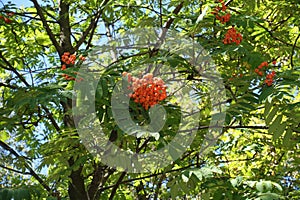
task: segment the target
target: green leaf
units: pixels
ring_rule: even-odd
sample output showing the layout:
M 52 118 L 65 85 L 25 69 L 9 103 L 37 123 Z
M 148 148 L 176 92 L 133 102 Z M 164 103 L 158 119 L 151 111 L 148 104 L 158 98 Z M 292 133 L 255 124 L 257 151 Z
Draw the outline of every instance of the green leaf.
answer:
M 268 192 L 266 193 L 258 194 L 260 200 L 273 200 L 284 199 L 281 195 L 274 193 Z
M 272 107 L 273 103 L 272 99 L 268 98 L 267 98 L 265 102 L 264 117 L 266 118 L 270 111 Z
M 101 78 L 100 82 L 101 86 L 100 85 L 99 89 L 102 88 L 102 95 L 105 97 L 107 97 L 109 92 L 108 86 L 107 82 L 108 82 L 106 78 L 102 77 L 104 78 Z
M 264 190 L 264 185 L 262 181 L 256 183 L 256 188 L 259 192 L 263 192 Z
M 282 115 L 278 115 L 272 124 L 270 125 L 268 133 L 273 134 L 273 140 L 277 140 L 283 133 L 285 129 L 287 124 L 285 123 L 287 122 L 281 123 L 283 115 L 282 117 Z
M 0 193 L 1 200 L 11 200 L 13 197 L 13 191 L 10 189 L 8 189 L 4 188 L 6 189 L 2 189 L 1 188 Z
M 223 200 L 224 198 L 223 194 L 223 190 L 221 188 L 220 190 L 216 190 L 216 193 L 215 191 L 213 199 L 216 200 Z
M 191 191 L 186 182 L 179 182 L 178 184 L 180 185 L 180 189 L 186 194 L 189 194 Z
M 189 174 L 188 171 L 184 171 L 187 173 L 182 173 L 182 178 L 183 182 L 186 182 L 184 183 L 188 182 L 189 178 Z
M 283 132 L 284 132 L 287 125 L 287 123 L 285 122 L 283 123 L 278 126 L 277 127 L 274 132 L 273 137 L 274 142 L 276 140 L 281 136 L 282 136 Z
M 187 183 L 188 187 L 192 190 L 194 190 L 198 183 L 199 183 L 199 179 L 195 176 L 196 175 L 192 173 L 190 177 L 188 182 Z
M 225 121 L 226 125 L 229 125 L 232 120 L 232 118 L 230 114 L 226 113 Z
M 177 160 L 181 154 L 182 150 L 180 150 L 173 145 L 169 145 L 169 153 L 173 160 Z
M 239 102 L 239 104 L 248 109 L 251 111 L 251 110 L 255 110 L 255 105 L 254 107 L 251 103 L 243 102 Z
M 263 101 L 274 92 L 274 88 L 272 87 L 264 87 L 262 90 L 262 91 L 259 97 L 259 101 L 262 102 Z
M 283 139 L 283 147 L 288 149 L 292 147 L 293 146 L 293 142 L 291 142 L 292 135 L 293 133 L 292 129 L 288 128 L 290 129 L 287 129 L 285 135 Z
M 271 191 L 273 186 L 271 181 L 264 181 L 263 183 L 265 187 L 266 191 Z
M 242 184 L 243 178 L 242 176 L 238 176 L 234 179 L 231 179 L 230 181 L 233 187 L 237 187 L 240 186 L 241 182 Z
M 176 199 L 177 195 L 178 197 L 179 191 L 179 187 L 181 187 L 177 184 L 173 184 L 175 185 L 172 185 L 171 190 L 171 197 L 172 199 Z
M 243 100 L 244 99 L 251 102 L 252 103 L 259 103 L 259 99 L 258 99 L 257 95 L 256 95 L 252 93 L 252 94 L 247 93 L 249 94 L 246 94 L 243 96 Z
M 201 195 L 201 198 L 204 200 L 209 200 L 210 198 L 210 193 L 209 192 L 205 192 L 205 193 Z
M 277 183 L 273 182 L 272 181 L 273 186 L 279 191 L 283 191 L 282 187 Z
M 195 170 L 191 172 L 198 178 L 199 182 L 200 181 L 204 178 L 203 177 L 201 170 Z
M 279 109 L 278 107 L 273 107 L 272 111 L 271 111 L 265 120 L 266 124 L 268 125 L 272 122 L 274 117 L 277 113 Z

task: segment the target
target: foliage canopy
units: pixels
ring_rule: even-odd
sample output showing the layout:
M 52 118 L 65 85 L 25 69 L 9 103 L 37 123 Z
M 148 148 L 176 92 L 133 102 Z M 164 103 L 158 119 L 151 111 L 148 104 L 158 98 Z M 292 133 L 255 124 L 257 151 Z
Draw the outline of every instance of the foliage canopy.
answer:
M 150 0 L 128 1 L 92 0 L 88 1 L 70 0 L 31 0 L 24 8 L 13 3 L 0 1 L 0 90 L 1 94 L 0 109 L 0 199 L 69 199 L 73 200 L 122 199 L 299 199 L 300 161 L 300 96 L 299 91 L 300 81 L 299 32 L 300 0 L 259 0 L 243 1 L 229 0 L 225 2 L 209 0 L 190 1 L 182 0 Z M 159 49 L 137 49 L 133 52 L 122 55 L 112 52 L 111 66 L 96 72 L 101 77 L 95 91 L 95 104 L 97 116 L 100 121 L 104 132 L 111 142 L 123 148 L 139 152 L 150 152 L 170 142 L 176 135 L 181 117 L 180 106 L 168 103 L 177 99 L 170 94 L 161 104 L 168 114 L 166 123 L 158 135 L 134 137 L 126 134 L 115 123 L 110 102 L 115 83 L 121 79 L 124 71 L 137 73 L 137 66 L 142 64 L 155 65 L 162 64 L 179 72 L 181 78 L 187 81 L 193 81 L 198 92 L 194 94 L 198 100 L 201 117 L 193 142 L 180 157 L 166 167 L 147 173 L 131 173 L 110 167 L 101 161 L 101 157 L 96 157 L 86 148 L 78 134 L 74 122 L 72 111 L 73 86 L 78 81 L 75 77 L 80 66 L 92 59 L 93 52 L 133 28 L 161 27 L 168 31 L 174 31 L 200 45 L 208 52 L 224 84 L 226 100 L 218 104 L 226 107 L 225 120 L 221 128 L 222 133 L 214 145 L 209 147 L 206 154 L 201 153 L 205 136 L 211 120 L 218 117 L 218 113 L 212 113 L 209 87 L 201 86 L 202 76 L 194 71 L 193 67 L 184 57 Z M 151 123 L 151 114 L 140 105 L 130 101 L 131 117 L 138 123 Z M 75 62 L 63 67 L 67 60 L 62 58 L 68 51 L 70 56 L 76 54 Z M 156 110 L 152 116 L 158 118 L 165 114 Z M 176 149 L 170 150 L 170 154 L 176 155 Z M 90 95 L 88 87 L 85 95 Z

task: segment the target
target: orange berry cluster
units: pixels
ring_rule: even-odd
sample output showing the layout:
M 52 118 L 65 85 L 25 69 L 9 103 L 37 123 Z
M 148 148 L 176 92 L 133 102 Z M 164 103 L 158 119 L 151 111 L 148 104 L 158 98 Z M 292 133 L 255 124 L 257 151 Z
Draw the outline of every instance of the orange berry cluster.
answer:
M 218 20 L 223 24 L 229 21 L 231 16 L 230 13 L 227 13 L 224 15 L 223 16 L 219 15 L 220 10 L 221 11 L 225 12 L 227 10 L 227 6 L 225 4 L 223 0 L 219 0 L 219 1 L 222 5 L 222 7 L 218 6 L 216 7 L 212 13 L 213 14 L 215 15 L 217 20 Z
M 266 77 L 265 81 L 264 81 L 267 86 L 271 86 L 272 85 L 274 80 L 272 79 L 275 77 L 276 73 L 275 71 L 270 72 L 272 73 L 268 73 L 267 72 Z M 264 75 L 264 71 L 263 69 L 264 67 L 268 67 L 269 63 L 268 65 L 268 62 L 263 62 L 255 69 L 255 73 L 260 76 L 263 76 Z M 273 61 L 273 65 L 277 64 L 276 63 L 276 61 Z
M 68 65 L 72 64 L 73 65 L 75 64 L 76 58 L 76 54 L 71 54 L 70 56 L 70 52 L 64 52 L 64 54 L 62 56 L 61 61 Z
M 226 32 L 225 37 L 223 40 L 223 43 L 226 44 L 236 43 L 238 45 L 241 43 L 242 39 L 243 39 L 241 34 L 237 32 L 233 25 L 232 28 L 231 28 Z M 223 24 L 230 21 L 231 16 L 230 13 L 226 13 L 225 15 L 219 15 L 220 10 L 221 11 L 225 12 L 227 10 L 227 6 L 225 5 L 224 0 L 219 0 L 219 1 L 222 5 L 221 7 L 219 6 L 216 7 L 212 13 L 213 14 L 215 15 L 217 20 L 218 20 Z
M 153 77 L 153 74 L 149 73 L 145 75 L 141 78 L 132 77 L 130 73 L 124 72 L 122 74 L 123 77 L 127 77 L 130 85 L 128 89 L 134 91 L 128 95 L 135 101 L 133 102 L 139 103 L 147 110 L 151 107 L 166 99 L 167 96 L 165 83 L 164 82 L 161 78 Z
M 236 29 L 234 27 L 233 25 L 233 27 L 229 29 L 225 35 L 225 38 L 223 39 L 223 43 L 226 44 L 236 43 L 238 45 L 241 43 L 242 39 L 242 35 L 236 31 Z
M 264 67 L 268 67 L 268 63 L 267 62 L 263 62 L 255 69 L 255 73 L 260 76 L 263 76 L 264 72 L 262 71 L 261 71 Z
M 67 65 L 74 65 L 76 61 L 76 54 L 70 54 L 70 52 L 64 52 L 64 53 L 61 58 L 61 60 L 64 64 L 62 65 L 61 70 L 63 70 L 67 69 Z M 77 79 L 74 77 L 70 76 L 66 74 L 62 74 L 62 75 L 65 79 L 66 80 L 77 80 L 75 81 L 80 82 L 84 79 L 82 78 Z M 86 60 L 84 59 L 86 58 L 81 55 L 80 54 L 79 59 L 82 61 Z M 73 72 L 76 74 L 77 74 L 77 72 Z
M 273 79 L 276 74 L 275 70 L 274 72 L 273 70 L 271 73 L 266 75 L 266 77 L 265 81 L 266 85 L 271 86 L 273 83 Z
M 11 17 L 14 16 L 15 13 L 13 12 L 9 12 L 5 14 L 7 15 L 5 16 L 0 15 L 0 19 L 5 20 L 3 21 L 7 24 L 9 24 L 13 21 L 9 18 L 7 17 Z

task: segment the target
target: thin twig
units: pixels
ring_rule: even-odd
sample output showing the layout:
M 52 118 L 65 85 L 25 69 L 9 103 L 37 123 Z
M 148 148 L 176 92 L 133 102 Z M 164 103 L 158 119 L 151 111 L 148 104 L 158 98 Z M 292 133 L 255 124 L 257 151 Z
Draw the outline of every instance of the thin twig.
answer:
M 36 179 L 53 197 L 54 195 L 54 194 L 50 187 L 45 183 L 47 182 L 44 182 L 40 176 L 36 173 L 35 172 L 30 166 L 31 165 L 27 164 L 24 160 L 24 165 L 29 171 L 28 173 Z M 4 142 L 0 140 L 0 146 L 4 149 L 8 151 L 12 154 L 18 159 L 24 158 L 24 157 L 20 155 L 12 148 Z
M 300 35 L 299 33 L 295 41 L 293 46 L 290 61 L 291 59 L 291 66 L 293 70 L 294 66 L 293 59 L 296 46 L 297 42 L 300 37 Z
M 112 200 L 113 199 L 115 194 L 116 194 L 117 189 L 121 183 L 127 172 L 125 171 L 123 172 L 122 172 L 117 182 L 116 183 L 113 187 L 110 195 L 109 200 Z
M 25 175 L 32 175 L 28 172 L 24 172 L 13 169 L 5 166 L 1 164 L 0 163 L 0 167 L 5 169 L 9 171 L 13 171 L 13 172 Z
M 99 19 L 103 11 L 104 7 L 109 1 L 110 0 L 104 0 L 101 6 L 102 7 L 101 11 L 100 9 L 94 19 L 91 20 L 90 24 L 86 30 L 84 31 L 82 36 L 79 40 L 75 47 L 75 50 L 78 50 L 79 48 L 83 43 L 86 39 L 88 35 L 93 29 L 96 26 Z
M 59 44 L 56 39 L 47 22 L 47 21 L 44 16 L 43 13 L 42 9 L 37 1 L 38 0 L 30 0 L 33 2 L 34 6 L 35 7 L 40 18 L 47 33 L 47 34 L 52 42 L 54 46 L 59 53 L 60 54 L 62 54 L 62 49 L 60 45 Z

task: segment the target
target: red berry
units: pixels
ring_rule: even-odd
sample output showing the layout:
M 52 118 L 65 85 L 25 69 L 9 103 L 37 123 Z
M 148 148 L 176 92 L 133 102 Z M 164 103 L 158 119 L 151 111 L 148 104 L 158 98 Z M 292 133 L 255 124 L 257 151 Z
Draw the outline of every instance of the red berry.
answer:
M 80 55 L 79 58 L 81 61 L 85 61 L 86 58 L 84 56 Z
M 155 77 L 154 78 L 152 74 L 146 74 L 140 79 L 141 78 L 132 77 L 131 79 L 132 81 L 131 86 L 133 87 L 129 87 L 134 92 L 131 94 L 128 96 L 134 100 L 134 102 L 139 103 L 147 110 L 152 106 L 158 103 L 163 100 L 167 97 L 166 91 L 166 87 L 163 80 L 159 78 Z M 131 73 L 123 72 L 122 76 L 126 76 L 129 77 Z
M 267 79 L 272 79 L 273 77 L 273 75 L 271 74 L 269 74 L 267 75 L 266 76 Z
M 267 85 L 270 86 L 272 85 L 273 81 L 274 80 L 270 79 L 267 81 Z
M 15 13 L 14 12 L 10 12 L 5 14 L 7 14 L 7 16 L 14 16 Z
M 8 18 L 4 17 L 4 19 L 5 23 L 10 24 L 12 21 Z
M 261 63 L 262 66 L 266 66 L 267 68 L 268 64 L 267 62 L 265 62 Z
M 277 74 L 275 73 L 277 72 L 273 71 L 270 73 L 274 76 Z
M 227 44 L 236 43 L 237 45 L 241 43 L 242 39 L 242 35 L 236 31 L 237 30 L 233 27 L 230 29 L 229 29 L 225 35 L 225 37 L 223 41 L 224 44 Z

